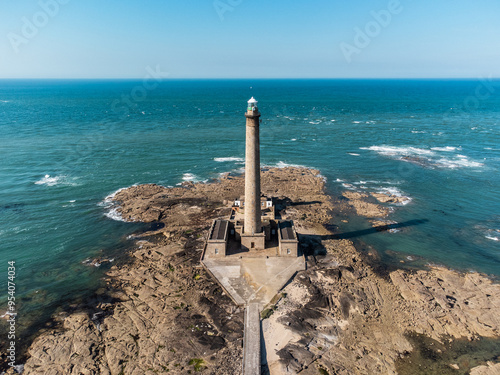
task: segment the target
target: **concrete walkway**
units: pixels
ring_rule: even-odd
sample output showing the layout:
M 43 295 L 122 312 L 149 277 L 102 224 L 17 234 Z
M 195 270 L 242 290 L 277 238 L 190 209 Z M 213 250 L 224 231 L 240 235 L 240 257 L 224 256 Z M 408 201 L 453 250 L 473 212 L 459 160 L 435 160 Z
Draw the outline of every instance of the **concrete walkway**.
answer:
M 261 371 L 261 356 L 260 349 L 261 345 L 260 324 L 260 308 L 258 303 L 251 303 L 245 308 L 244 331 L 244 342 L 243 365 L 243 375 L 260 375 Z
M 261 366 L 261 355 L 260 351 L 261 345 L 260 312 L 297 272 L 305 269 L 305 261 L 303 257 L 292 258 L 286 257 L 246 257 L 238 258 L 234 257 L 203 259 L 202 263 L 210 273 L 214 276 L 225 291 L 237 305 L 245 307 L 244 344 L 243 375 L 259 375 Z

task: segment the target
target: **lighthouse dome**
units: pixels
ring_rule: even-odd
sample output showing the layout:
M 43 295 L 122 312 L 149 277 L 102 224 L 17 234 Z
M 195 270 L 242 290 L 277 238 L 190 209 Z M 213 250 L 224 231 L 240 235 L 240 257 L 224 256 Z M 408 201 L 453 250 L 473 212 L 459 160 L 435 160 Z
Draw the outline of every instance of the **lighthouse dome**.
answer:
M 248 104 L 252 104 L 256 105 L 258 102 L 253 96 L 252 97 L 248 102 Z

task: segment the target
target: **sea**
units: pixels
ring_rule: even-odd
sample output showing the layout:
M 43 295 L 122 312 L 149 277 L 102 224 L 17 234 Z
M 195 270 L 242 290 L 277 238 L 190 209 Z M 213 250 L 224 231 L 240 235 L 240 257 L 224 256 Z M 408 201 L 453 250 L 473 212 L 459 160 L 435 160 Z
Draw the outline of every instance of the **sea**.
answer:
M 337 233 L 353 240 L 362 251 L 377 252 L 379 263 L 406 266 L 413 263 L 443 265 L 464 272 L 477 271 L 499 278 L 500 267 L 500 81 L 487 78 L 465 80 L 183 80 L 167 79 L 160 82 L 137 80 L 0 80 L 0 315 L 7 311 L 8 277 L 13 275 L 18 336 L 26 339 L 48 323 L 50 316 L 88 298 L 101 286 L 101 276 L 135 243 L 131 233 L 147 229 L 144 224 L 123 222 L 109 199 L 117 190 L 136 184 L 153 183 L 174 187 L 185 181 L 207 183 L 227 172 L 242 173 L 244 167 L 246 102 L 253 96 L 257 99 L 261 117 L 261 161 L 264 166 L 302 166 L 319 169 L 326 180 L 328 193 L 339 198 L 344 191 L 380 192 L 407 197 L 402 203 L 389 205 L 391 212 L 389 219 L 396 222 L 390 231 L 376 232 L 367 219 L 336 214 L 331 224 Z

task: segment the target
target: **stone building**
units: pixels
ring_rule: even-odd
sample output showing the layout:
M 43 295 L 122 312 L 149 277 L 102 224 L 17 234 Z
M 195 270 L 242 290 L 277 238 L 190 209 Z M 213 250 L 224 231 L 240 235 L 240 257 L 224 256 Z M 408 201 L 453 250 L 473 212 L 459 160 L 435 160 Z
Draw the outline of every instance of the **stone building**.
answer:
M 230 221 L 226 220 L 214 220 L 214 221 L 210 230 L 206 250 L 207 254 L 211 254 L 212 257 L 224 257 L 226 256 L 228 241 L 228 234 Z

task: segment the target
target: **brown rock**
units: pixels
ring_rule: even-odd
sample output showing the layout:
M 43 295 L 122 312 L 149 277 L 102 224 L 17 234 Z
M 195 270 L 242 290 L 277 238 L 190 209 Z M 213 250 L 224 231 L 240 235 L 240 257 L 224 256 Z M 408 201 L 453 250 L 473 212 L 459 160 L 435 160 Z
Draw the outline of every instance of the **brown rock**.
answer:
M 198 267 L 201 247 L 212 219 L 227 215 L 228 207 L 222 204 L 223 198 L 230 202 L 244 193 L 243 177 L 229 175 L 212 184 L 189 184 L 184 187 L 167 188 L 153 184 L 136 186 L 121 191 L 114 196 L 124 218 L 160 223 L 155 230 L 138 236 L 128 264 L 111 267 L 106 278 L 109 286 L 108 295 L 113 301 L 89 307 L 90 312 L 69 313 L 59 331 L 47 332 L 38 337 L 29 350 L 24 374 L 152 374 L 157 373 L 184 374 L 193 369 L 188 363 L 191 358 L 202 358 L 207 368 L 203 373 L 220 375 L 241 374 L 243 315 L 221 291 L 218 285 Z M 273 194 L 282 216 L 294 219 L 304 246 L 311 252 L 324 255 L 310 259 L 308 269 L 300 273 L 284 290 L 284 297 L 277 302 L 275 311 L 263 324 L 270 374 L 316 374 L 319 366 L 337 374 L 396 374 L 396 359 L 413 349 L 405 334 L 415 331 L 439 340 L 445 335 L 456 337 L 499 336 L 499 316 L 495 309 L 500 303 L 499 285 L 476 273 L 462 274 L 439 267 L 413 273 L 393 271 L 388 279 L 381 278 L 365 262 L 349 240 L 335 239 L 325 225 L 331 221 L 330 211 L 342 208 L 342 202 L 335 202 L 324 193 L 324 180 L 318 171 L 298 168 L 269 169 L 262 172 L 262 190 Z M 346 191 L 344 195 L 359 215 L 376 218 L 387 216 L 388 210 L 366 200 L 375 197 Z M 499 369 L 496 364 L 474 368 L 476 375 Z

